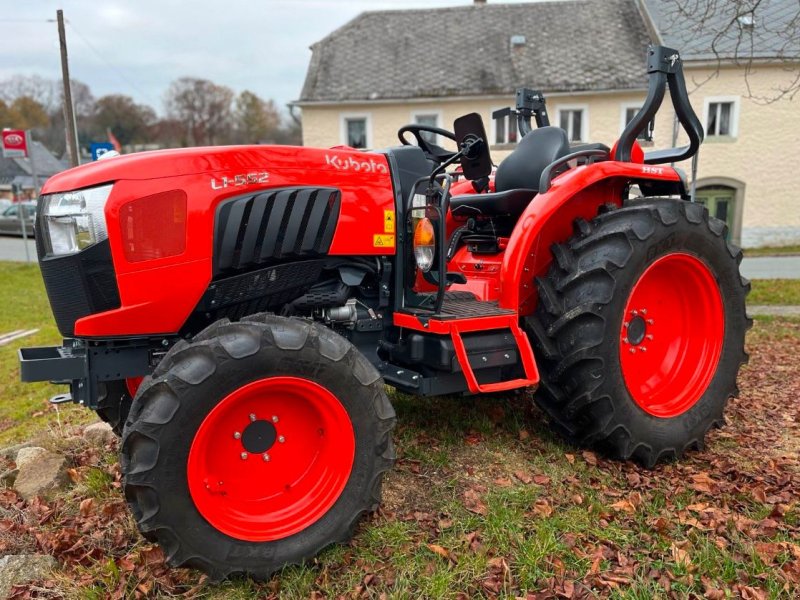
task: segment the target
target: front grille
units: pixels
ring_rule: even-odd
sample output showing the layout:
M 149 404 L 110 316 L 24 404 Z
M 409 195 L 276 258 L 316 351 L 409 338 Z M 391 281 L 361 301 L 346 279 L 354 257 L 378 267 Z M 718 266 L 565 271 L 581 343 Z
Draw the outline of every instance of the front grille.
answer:
M 235 198 L 222 203 L 217 211 L 215 229 L 214 275 L 231 269 L 240 270 L 278 259 L 320 256 L 328 252 L 337 224 L 341 200 L 341 192 L 334 188 L 297 187 L 274 189 L 263 193 Z
M 110 244 L 107 240 L 97 243 L 75 254 L 66 256 L 46 257 L 41 234 L 37 239 L 40 268 L 54 317 L 60 333 L 67 338 L 73 336 L 76 321 L 81 318 L 93 314 L 119 308 L 121 304 L 111 256 Z

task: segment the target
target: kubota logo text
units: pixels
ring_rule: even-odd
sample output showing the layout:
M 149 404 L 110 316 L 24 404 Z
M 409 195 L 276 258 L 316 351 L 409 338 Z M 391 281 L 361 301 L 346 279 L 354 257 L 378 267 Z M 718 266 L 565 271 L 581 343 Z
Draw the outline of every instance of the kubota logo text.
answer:
M 229 187 L 250 185 L 262 183 L 266 183 L 269 178 L 269 173 L 265 171 L 253 172 L 243 174 L 238 174 L 230 177 L 224 176 L 217 178 L 212 177 L 211 182 L 212 189 L 223 189 Z
M 344 158 L 338 155 L 325 154 L 326 164 L 333 167 L 337 170 L 351 171 L 369 173 L 388 173 L 386 165 L 375 161 L 374 159 L 364 160 L 358 160 L 352 157 L 348 157 Z

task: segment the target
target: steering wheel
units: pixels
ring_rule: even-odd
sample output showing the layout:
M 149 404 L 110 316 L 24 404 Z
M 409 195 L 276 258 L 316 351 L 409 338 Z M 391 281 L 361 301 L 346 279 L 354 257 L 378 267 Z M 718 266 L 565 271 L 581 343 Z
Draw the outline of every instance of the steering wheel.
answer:
M 423 151 L 428 158 L 438 163 L 442 163 L 452 157 L 455 153 L 447 150 L 438 145 L 425 140 L 421 134 L 424 132 L 442 136 L 455 142 L 458 142 L 454 133 L 437 127 L 419 124 L 409 124 L 398 129 L 398 137 L 403 145 L 415 145 L 405 137 L 405 133 L 411 133 L 415 139 L 416 143 Z

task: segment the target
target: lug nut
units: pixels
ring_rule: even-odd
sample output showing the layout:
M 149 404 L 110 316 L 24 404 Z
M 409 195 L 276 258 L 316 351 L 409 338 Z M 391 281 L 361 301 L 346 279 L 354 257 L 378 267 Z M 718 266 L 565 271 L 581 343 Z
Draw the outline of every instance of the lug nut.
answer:
M 652 340 L 654 339 L 652 334 L 647 334 L 645 339 Z
M 249 457 L 248 456 L 247 452 L 243 452 L 240 454 L 240 458 L 243 460 L 245 460 Z
M 646 352 L 646 347 L 642 346 L 640 346 L 640 351 L 642 352 Z
M 635 348 L 630 348 L 629 352 L 632 354 L 635 354 L 636 352 Z
M 270 457 L 268 453 L 265 453 L 261 455 L 264 462 L 268 462 L 270 461 Z
M 630 327 L 629 326 L 629 322 L 624 322 L 623 326 L 626 328 Z
M 632 310 L 631 313 L 633 316 L 637 316 L 638 315 L 638 311 L 636 310 Z
M 647 310 L 643 308 L 644 309 L 640 309 L 642 310 L 640 311 L 642 315 L 646 315 L 647 314 Z
M 629 344 L 629 340 L 626 336 L 625 338 L 624 336 L 623 341 L 625 344 Z
M 284 443 L 285 441 L 285 437 L 281 435 L 281 436 L 278 437 L 278 442 L 280 443 Z
M 252 413 L 249 416 L 250 421 L 253 422 L 256 420 L 256 415 Z
M 273 414 L 272 418 L 271 418 L 273 423 L 277 423 L 279 420 L 278 416 L 274 415 Z
M 241 437 L 241 433 L 237 431 L 233 434 L 234 439 L 239 440 Z
M 652 325 L 654 324 L 654 320 L 652 319 L 647 319 L 647 324 Z

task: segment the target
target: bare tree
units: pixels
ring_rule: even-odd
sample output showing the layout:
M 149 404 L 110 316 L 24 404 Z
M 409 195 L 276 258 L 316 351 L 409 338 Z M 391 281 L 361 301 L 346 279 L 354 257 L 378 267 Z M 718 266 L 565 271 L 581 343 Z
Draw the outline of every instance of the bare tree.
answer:
M 224 143 L 231 128 L 232 117 L 231 106 L 234 95 L 232 90 L 228 87 L 217 85 L 208 80 L 185 77 L 172 82 L 166 94 L 165 103 L 167 112 L 170 117 L 183 123 L 187 132 L 187 142 L 192 145 Z
M 58 108 L 60 97 L 56 87 L 56 82 L 37 75 L 30 76 L 20 75 L 15 75 L 0 83 L 0 97 L 8 104 L 12 103 L 15 99 L 22 97 L 27 97 L 34 100 L 43 107 L 48 113 Z
M 158 120 L 153 109 L 146 105 L 136 103 L 131 97 L 123 95 L 106 95 L 97 100 L 93 120 L 93 128 L 97 136 L 103 137 L 109 129 L 122 144 L 143 143 L 150 141 L 150 135 L 152 127 Z
M 277 132 L 281 124 L 281 116 L 273 100 L 266 101 L 252 92 L 245 90 L 239 94 L 236 100 L 235 116 L 237 137 L 237 143 L 261 143 L 275 140 Z
M 800 91 L 800 0 L 648 0 L 646 4 L 657 20 L 659 29 L 668 42 L 679 48 L 691 48 L 693 57 L 716 64 L 716 69 L 705 79 L 693 80 L 698 88 L 715 76 L 725 64 L 733 64 L 744 69 L 744 75 L 749 97 L 757 102 L 768 103 L 783 99 L 793 99 Z M 753 74 L 763 63 L 780 64 L 786 75 L 767 93 L 754 90 L 751 84 Z

